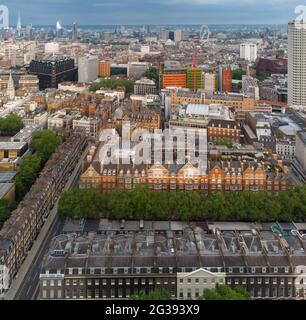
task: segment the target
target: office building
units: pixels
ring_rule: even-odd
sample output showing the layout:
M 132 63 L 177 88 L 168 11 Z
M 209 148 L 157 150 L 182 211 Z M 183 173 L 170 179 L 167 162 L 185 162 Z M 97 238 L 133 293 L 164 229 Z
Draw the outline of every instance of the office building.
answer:
M 81 83 L 91 83 L 95 81 L 98 77 L 98 57 L 96 56 L 84 56 L 79 59 L 78 70 L 78 82 Z
M 141 78 L 141 79 L 136 81 L 134 87 L 134 94 L 137 95 L 155 95 L 157 94 L 157 90 L 156 85 L 154 81 L 146 78 Z
M 288 26 L 288 102 L 289 106 L 296 105 L 306 105 L 306 70 L 304 65 L 306 60 L 306 22 L 302 20 L 300 21 L 290 22 Z
M 30 65 L 29 69 L 29 73 L 38 76 L 39 80 L 39 86 L 40 90 L 44 90 L 48 88 L 57 88 L 59 83 L 67 81 L 75 81 L 77 77 L 77 68 L 73 59 L 69 58 L 55 57 L 45 59 L 41 60 L 33 60 Z
M 126 64 L 111 64 L 110 69 L 111 76 L 127 76 L 128 74 L 128 65 Z
M 301 131 L 297 133 L 296 139 L 295 154 L 295 158 L 292 162 L 292 168 L 293 170 L 304 184 L 306 184 L 306 131 Z
M 176 31 L 175 29 L 174 36 L 174 40 L 175 42 L 179 42 L 183 40 L 184 38 L 184 34 L 183 30 L 179 29 L 177 29 Z
M 167 30 L 161 30 L 160 39 L 164 42 L 166 42 L 169 38 L 169 31 Z
M 205 73 L 204 78 L 204 86 L 205 92 L 209 93 L 213 93 L 217 92 L 218 88 L 218 78 L 216 74 Z
M 252 77 L 248 76 L 243 76 L 242 79 L 242 93 L 247 96 L 253 98 L 254 100 L 258 100 L 260 99 L 259 90 L 259 81 L 256 79 Z
M 218 90 L 223 93 L 230 93 L 232 90 L 232 71 L 230 66 L 220 66 L 219 69 L 219 86 Z
M 77 23 L 75 22 L 73 23 L 72 36 L 72 42 L 77 42 L 78 40 L 78 36 Z
M 132 62 L 128 64 L 128 78 L 132 79 L 137 80 L 141 79 L 146 71 L 149 69 L 149 64 L 145 62 Z
M 255 62 L 257 58 L 257 45 L 252 43 L 245 43 L 240 45 L 240 58 L 246 60 L 250 62 Z
M 109 78 L 111 75 L 111 61 L 109 60 L 102 60 L 104 61 L 99 61 L 98 70 L 98 76 L 100 77 L 104 77 Z
M 166 61 L 162 66 L 162 88 L 164 89 L 168 87 L 171 87 L 186 88 L 187 82 L 187 74 L 186 69 L 182 68 L 181 64 L 179 62 L 175 61 Z
M 202 69 L 198 68 L 194 69 L 195 68 L 188 68 L 187 71 L 187 82 L 186 87 L 193 90 L 201 89 L 203 88 L 202 73 Z

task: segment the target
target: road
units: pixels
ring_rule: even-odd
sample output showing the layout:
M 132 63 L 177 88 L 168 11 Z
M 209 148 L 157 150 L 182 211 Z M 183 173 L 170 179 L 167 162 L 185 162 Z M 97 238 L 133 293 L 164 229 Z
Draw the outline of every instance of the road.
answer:
M 303 186 L 303 184 L 300 179 L 299 179 L 291 168 L 290 167 L 289 174 L 289 178 L 291 179 L 295 186 Z
M 60 221 L 57 216 L 47 235 L 40 247 L 39 251 L 35 258 L 34 262 L 31 266 L 18 291 L 15 297 L 15 300 L 37 300 L 39 293 L 39 277 L 41 268 L 41 264 L 44 256 L 47 251 L 50 242 L 53 237 L 60 233 L 63 228 L 64 222 Z M 57 205 L 56 208 L 57 210 Z
M 54 236 L 60 234 L 62 230 L 65 222 L 60 220 L 57 215 L 58 205 L 58 200 L 54 207 L 51 211 L 48 219 L 52 221 L 50 226 L 46 231 L 42 230 L 40 236 L 43 236 L 43 239 L 39 239 L 40 237 L 37 238 L 36 242 L 40 241 L 39 248 L 36 254 L 32 263 L 30 264 L 20 285 L 14 296 L 14 300 L 37 300 L 39 296 L 39 277 L 41 269 L 42 262 L 45 255 L 49 247 L 50 242 Z M 64 190 L 67 190 L 76 187 L 81 168 L 81 164 L 84 159 L 88 153 L 88 149 L 87 147 L 74 171 L 68 181 Z M 35 247 L 35 243 L 31 250 Z M 34 254 L 30 252 L 29 255 Z

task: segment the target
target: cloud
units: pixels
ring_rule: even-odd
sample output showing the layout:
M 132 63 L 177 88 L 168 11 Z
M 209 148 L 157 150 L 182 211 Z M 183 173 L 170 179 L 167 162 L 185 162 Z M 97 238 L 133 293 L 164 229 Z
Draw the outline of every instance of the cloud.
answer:
M 225 23 L 285 23 L 297 16 L 294 12 L 296 6 L 300 4 L 302 0 L 95 0 L 91 1 L 79 0 L 2 0 L 1 3 L 8 5 L 11 13 L 11 24 L 15 24 L 18 11 L 20 8 L 23 24 L 45 25 L 47 24 L 54 25 L 55 21 L 59 19 L 65 24 L 70 24 L 74 21 L 78 21 L 79 25 L 84 24 L 175 24 L 202 24 L 203 22 L 212 24 Z

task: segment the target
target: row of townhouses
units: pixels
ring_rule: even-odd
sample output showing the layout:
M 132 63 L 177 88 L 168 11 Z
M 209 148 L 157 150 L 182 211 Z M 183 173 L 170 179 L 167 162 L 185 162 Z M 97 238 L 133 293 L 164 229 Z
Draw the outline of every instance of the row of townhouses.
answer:
M 273 223 L 226 223 L 138 221 L 113 221 L 102 219 L 80 227 L 80 223 L 68 223 L 69 227 L 64 227 L 64 233 L 53 239 L 49 250 L 45 257 L 40 277 L 40 299 L 127 299 L 130 295 L 137 294 L 141 291 L 148 292 L 155 289 L 167 289 L 171 294 L 173 299 L 196 299 L 203 295 L 203 290 L 213 288 L 218 284 L 226 284 L 232 287 L 240 286 L 246 289 L 253 299 L 306 299 L 306 245 L 305 234 L 306 224 L 292 223 L 283 224 Z
M 86 139 L 83 133 L 76 133 L 76 132 L 64 137 L 64 141 L 57 149 L 50 160 L 48 161 L 36 182 L 20 204 L 17 209 L 5 223 L 0 233 L 0 270 L 3 270 L 0 274 L 0 293 L 8 289 L 12 280 L 17 273 L 21 265 L 25 259 L 51 210 L 64 187 L 71 173 L 74 169 L 86 144 Z

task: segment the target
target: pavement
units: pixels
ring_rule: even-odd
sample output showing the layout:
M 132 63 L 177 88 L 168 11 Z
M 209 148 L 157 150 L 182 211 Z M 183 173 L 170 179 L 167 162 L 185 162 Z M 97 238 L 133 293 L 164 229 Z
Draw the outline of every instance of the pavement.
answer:
M 42 261 L 44 256 L 48 249 L 50 242 L 54 236 L 58 235 L 62 230 L 65 222 L 60 220 L 57 215 L 59 198 L 51 211 L 31 249 L 13 281 L 10 288 L 3 298 L 6 300 L 36 300 L 39 296 L 39 278 Z M 74 171 L 71 175 L 63 191 L 68 190 L 77 186 L 78 177 L 80 173 L 82 161 L 88 155 L 89 146 L 84 152 L 79 162 Z

